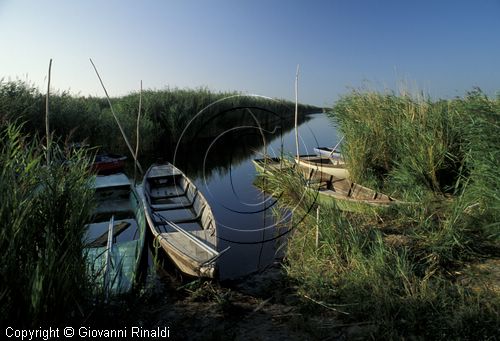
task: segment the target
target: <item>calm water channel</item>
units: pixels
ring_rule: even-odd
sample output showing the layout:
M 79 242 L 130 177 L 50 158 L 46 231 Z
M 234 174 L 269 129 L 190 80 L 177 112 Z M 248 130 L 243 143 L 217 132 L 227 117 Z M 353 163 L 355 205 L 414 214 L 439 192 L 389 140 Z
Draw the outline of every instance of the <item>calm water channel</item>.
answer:
M 257 173 L 251 160 L 261 157 L 265 150 L 272 156 L 280 156 L 281 152 L 291 155 L 295 153 L 295 134 L 292 125 L 288 124 L 287 132 L 278 125 L 274 127 L 265 127 L 269 131 L 274 131 L 265 137 L 265 144 L 258 128 L 246 126 L 229 128 L 227 134 L 223 134 L 214 140 L 193 147 L 188 151 L 179 149 L 171 161 L 188 175 L 203 193 L 209 202 L 217 222 L 217 231 L 219 239 L 218 251 L 231 247 L 219 260 L 219 269 L 220 279 L 230 279 L 262 269 L 273 261 L 283 241 L 275 240 L 262 243 L 263 240 L 271 239 L 277 235 L 271 208 L 274 200 L 265 196 L 253 185 Z M 324 114 L 311 114 L 299 127 L 300 154 L 313 154 L 313 148 L 317 146 L 331 146 L 336 144 L 339 139 L 333 124 Z

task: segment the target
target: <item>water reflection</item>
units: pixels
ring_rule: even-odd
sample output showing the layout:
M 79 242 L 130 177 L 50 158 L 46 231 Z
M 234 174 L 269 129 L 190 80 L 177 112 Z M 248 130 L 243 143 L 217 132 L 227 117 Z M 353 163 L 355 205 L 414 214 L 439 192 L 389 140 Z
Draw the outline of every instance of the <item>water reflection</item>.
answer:
M 277 156 L 295 153 L 294 118 L 278 120 L 273 117 L 259 122 L 261 130 L 258 124 L 251 125 L 247 124 L 234 127 L 225 127 L 226 130 L 214 138 L 199 138 L 196 143 L 179 145 L 176 152 L 164 150 L 158 155 L 169 161 L 174 161 L 176 166 L 185 172 L 203 193 L 209 202 L 217 222 L 219 249 L 232 248 L 220 259 L 219 266 L 221 279 L 233 278 L 261 269 L 272 262 L 283 243 L 282 238 L 275 238 L 286 228 L 286 219 L 277 229 L 272 211 L 274 199 L 269 198 L 253 185 L 256 173 L 251 160 L 260 156 L 266 151 Z M 300 153 L 312 153 L 312 149 L 320 145 L 333 145 L 338 140 L 335 129 L 327 118 L 322 113 L 301 117 L 299 129 Z M 258 116 L 263 117 L 261 112 Z
M 250 109 L 235 109 L 223 111 L 209 119 L 200 116 L 187 127 L 178 143 L 174 145 L 169 145 L 165 148 L 157 148 L 153 153 L 153 157 L 163 159 L 173 163 L 191 177 L 211 177 L 214 172 L 224 174 L 247 159 L 251 155 L 277 139 L 281 139 L 286 133 L 294 128 L 294 117 L 273 112 L 269 110 L 258 108 Z M 310 115 L 300 115 L 298 121 L 299 125 L 310 119 Z M 198 119 L 203 123 L 199 124 Z

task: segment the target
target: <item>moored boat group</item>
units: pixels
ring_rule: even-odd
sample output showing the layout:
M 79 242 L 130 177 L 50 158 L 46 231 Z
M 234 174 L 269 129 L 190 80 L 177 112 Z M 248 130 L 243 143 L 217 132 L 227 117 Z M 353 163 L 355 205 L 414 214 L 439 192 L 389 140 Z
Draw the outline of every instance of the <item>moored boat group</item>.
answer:
M 402 202 L 387 195 L 353 182 L 349 178 L 349 172 L 340 152 L 332 148 L 315 148 L 316 155 L 297 155 L 292 162 L 285 159 L 265 157 L 260 159 L 253 160 L 255 167 L 259 173 L 266 173 L 277 174 L 285 167 L 295 168 L 303 177 L 305 181 L 304 190 L 318 195 L 316 199 L 319 204 L 327 204 L 334 201 L 340 209 L 350 211 L 361 211 L 369 207 L 388 207 Z
M 123 172 L 104 175 L 96 175 L 94 185 L 96 205 L 91 222 L 87 226 L 87 231 L 84 238 L 87 266 L 91 275 L 95 277 L 96 291 L 102 291 L 106 296 L 126 293 L 132 290 L 139 275 L 139 267 L 143 254 L 147 225 L 156 241 L 180 271 L 191 276 L 213 278 L 217 275 L 216 261 L 223 252 L 217 252 L 217 240 L 215 219 L 206 199 L 186 175 L 170 163 L 152 165 L 147 171 L 141 185 L 134 185 Z
M 218 272 L 217 261 L 226 250 L 218 251 L 216 220 L 208 202 L 192 181 L 180 170 L 171 163 L 153 164 L 145 173 L 142 184 L 136 186 L 122 171 L 124 158 L 117 155 L 109 155 L 99 159 L 101 168 L 93 168 L 98 173 L 114 173 L 106 175 L 97 175 L 94 183 L 96 206 L 92 220 L 88 225 L 85 238 L 87 266 L 106 295 L 126 293 L 132 289 L 137 279 L 144 248 L 146 231 L 148 227 L 158 248 L 160 247 L 181 272 L 189 276 L 215 278 Z M 366 206 L 384 207 L 399 203 L 396 199 L 350 181 L 348 170 L 341 154 L 332 148 L 316 149 L 317 155 L 298 155 L 293 161 L 280 158 L 268 157 L 252 160 L 258 172 L 278 175 L 286 168 L 296 168 L 304 178 L 306 191 L 317 194 L 318 203 L 336 202 L 341 209 L 352 210 Z

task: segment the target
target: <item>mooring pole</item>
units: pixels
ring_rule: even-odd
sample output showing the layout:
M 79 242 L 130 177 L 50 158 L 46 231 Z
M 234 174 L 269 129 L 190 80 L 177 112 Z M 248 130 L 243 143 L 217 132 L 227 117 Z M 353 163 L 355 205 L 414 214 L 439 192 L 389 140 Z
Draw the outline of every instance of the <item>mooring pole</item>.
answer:
M 299 153 L 298 134 L 298 83 L 299 69 L 299 65 L 298 63 L 296 71 L 295 84 L 295 133 L 296 151 L 297 163 L 299 163 Z

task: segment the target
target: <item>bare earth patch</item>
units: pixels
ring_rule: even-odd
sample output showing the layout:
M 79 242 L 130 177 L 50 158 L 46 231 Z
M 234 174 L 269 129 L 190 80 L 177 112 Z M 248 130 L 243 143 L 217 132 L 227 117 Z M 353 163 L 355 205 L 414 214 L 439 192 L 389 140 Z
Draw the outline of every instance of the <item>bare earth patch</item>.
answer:
M 297 299 L 293 294 L 293 289 L 286 287 L 286 282 L 280 265 L 276 264 L 261 273 L 255 274 L 242 279 L 219 284 L 214 282 L 198 282 L 194 288 L 185 289 L 189 294 L 173 288 L 158 291 L 163 293 L 163 297 L 152 297 L 147 299 L 152 301 L 150 305 L 139 304 L 140 308 L 134 312 L 130 319 L 141 324 L 146 328 L 169 327 L 171 339 L 188 340 L 306 340 L 324 339 L 331 340 L 346 339 L 346 334 L 356 337 L 359 332 L 354 325 L 345 326 L 319 306 L 317 314 L 303 314 L 295 303 Z M 162 286 L 169 282 L 162 278 Z

